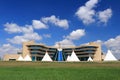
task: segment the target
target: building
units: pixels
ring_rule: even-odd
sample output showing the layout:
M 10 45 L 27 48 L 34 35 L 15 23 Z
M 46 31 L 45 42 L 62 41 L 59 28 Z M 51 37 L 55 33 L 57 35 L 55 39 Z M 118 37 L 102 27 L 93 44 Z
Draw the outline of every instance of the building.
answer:
M 17 54 L 5 54 L 3 60 L 6 61 L 14 61 L 18 59 L 19 57 L 19 55 Z
M 8 55 L 6 54 L 4 58 L 5 61 L 13 60 L 17 60 L 18 58 L 19 57 L 16 55 L 22 55 L 23 57 L 23 58 L 27 55 L 29 55 L 31 57 L 32 61 L 41 61 L 46 52 L 46 50 L 53 61 L 66 61 L 67 57 L 71 55 L 71 54 L 74 49 L 75 54 L 76 54 L 80 61 L 87 61 L 90 56 L 93 60 L 94 61 L 102 61 L 102 58 L 101 45 L 97 43 L 91 42 L 89 44 L 73 47 L 61 48 L 60 46 L 59 48 L 52 46 L 47 46 L 43 44 L 39 44 L 34 42 L 35 41 L 27 41 L 29 42 L 24 42 L 23 45 L 21 54 L 19 51 L 15 56 L 17 56 L 17 57 L 14 58 L 14 57 L 13 53 L 11 56 L 10 54 Z

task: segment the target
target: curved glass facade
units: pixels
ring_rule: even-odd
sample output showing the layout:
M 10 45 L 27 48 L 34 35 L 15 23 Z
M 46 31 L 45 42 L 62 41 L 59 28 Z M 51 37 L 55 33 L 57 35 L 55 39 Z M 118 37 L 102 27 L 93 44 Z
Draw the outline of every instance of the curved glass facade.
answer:
M 96 60 L 101 60 L 101 49 L 100 45 L 95 43 L 91 43 L 87 45 L 82 46 L 78 46 L 70 48 L 71 47 L 67 48 L 62 48 L 62 50 L 60 51 L 55 47 L 46 46 L 41 44 L 33 44 L 35 43 L 29 44 L 29 43 L 27 44 L 26 42 L 26 45 L 22 44 L 26 47 L 27 50 L 25 51 L 24 49 L 24 53 L 25 52 L 27 51 L 30 54 L 33 61 L 41 61 L 43 57 L 44 56 L 46 51 L 47 51 L 49 55 L 52 59 L 54 61 L 64 61 L 66 60 L 68 55 L 69 55 L 69 57 L 74 49 L 75 54 L 76 54 L 80 61 L 87 61 L 88 57 L 90 56 L 92 59 L 98 61 Z
M 63 61 L 63 56 L 62 51 L 58 51 L 58 56 L 57 60 L 59 61 Z

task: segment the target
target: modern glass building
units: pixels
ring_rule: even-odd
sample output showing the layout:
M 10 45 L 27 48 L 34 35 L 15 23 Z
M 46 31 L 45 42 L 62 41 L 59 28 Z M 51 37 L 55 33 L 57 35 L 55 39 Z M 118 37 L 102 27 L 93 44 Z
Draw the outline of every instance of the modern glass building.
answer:
M 42 45 L 44 44 L 38 44 L 33 41 L 28 41 L 30 42 L 24 42 L 23 44 L 23 48 L 22 55 L 24 56 L 28 54 L 30 55 L 33 61 L 41 61 L 41 60 L 45 54 L 46 50 L 48 52 L 50 57 L 51 57 L 53 61 L 66 61 L 68 55 L 70 56 L 72 52 L 72 50 L 74 50 L 76 54 L 80 61 L 87 61 L 88 57 L 91 56 L 91 58 L 95 61 L 100 61 L 102 60 L 102 56 L 101 47 L 99 44 L 95 43 L 92 42 L 86 45 L 79 46 L 73 47 L 62 48 L 60 51 L 57 47 Z
M 90 56 L 93 60 L 94 61 L 102 61 L 102 55 L 101 48 L 100 44 L 92 42 L 88 44 L 84 45 L 77 46 L 73 47 L 60 48 L 52 46 L 47 46 L 43 44 L 39 44 L 34 42 L 35 41 L 27 41 L 29 42 L 25 42 L 23 43 L 22 52 L 18 54 L 21 54 L 24 58 L 27 54 L 28 55 L 31 57 L 32 61 L 41 61 L 46 52 L 46 50 L 53 61 L 66 61 L 66 60 L 69 54 L 69 56 L 70 56 L 73 50 L 74 50 L 74 51 L 76 54 L 80 61 L 87 61 L 89 57 Z M 7 54 L 4 58 L 5 61 L 10 60 L 9 54 L 8 56 Z M 17 58 L 16 59 L 17 61 Z

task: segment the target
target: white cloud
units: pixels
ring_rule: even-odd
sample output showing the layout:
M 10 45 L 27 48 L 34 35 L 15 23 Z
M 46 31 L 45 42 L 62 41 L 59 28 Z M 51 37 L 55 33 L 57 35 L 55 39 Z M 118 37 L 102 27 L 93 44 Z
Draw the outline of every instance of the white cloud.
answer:
M 93 18 L 95 15 L 95 10 L 93 9 L 96 5 L 98 2 L 98 0 L 90 0 L 84 4 L 86 5 L 84 6 L 79 7 L 79 8 L 75 14 L 77 16 L 78 16 L 79 19 L 82 20 L 83 23 L 85 24 L 89 24 L 95 22 L 95 19 Z
M 56 45 L 58 48 L 58 43 L 60 43 L 62 47 L 66 47 L 75 46 L 74 41 L 74 40 L 78 40 L 83 36 L 85 35 L 85 30 L 81 29 L 77 29 L 77 30 L 71 32 L 68 36 L 64 36 L 64 39 L 55 43 L 55 47 Z
M 4 23 L 5 29 L 4 30 L 10 33 L 16 33 L 21 32 L 21 30 L 19 26 L 17 24 L 13 23 L 6 23 L 5 25 Z
M 24 34 L 23 38 L 30 40 L 41 40 L 42 38 L 38 33 L 34 32 L 35 33 Z
M 76 13 L 75 14 L 83 23 L 87 25 L 98 21 L 96 20 L 99 20 L 99 22 L 102 22 L 106 24 L 108 21 L 112 16 L 112 9 L 109 9 L 109 8 L 103 11 L 98 11 L 98 12 L 94 9 L 96 6 L 96 4 L 100 1 L 98 0 L 88 0 L 90 1 L 86 2 L 84 6 L 80 6 Z
M 94 42 L 99 44 L 104 45 L 104 44 L 102 40 L 96 40 L 98 41 L 94 41 Z
M 81 37 L 85 35 L 85 30 L 81 29 L 77 29 L 77 30 L 71 32 L 66 38 L 70 39 L 71 40 L 77 40 L 81 38 Z
M 120 50 L 120 35 L 115 38 L 112 38 L 104 42 L 105 45 L 109 48 L 116 49 Z M 119 52 L 120 54 L 120 51 Z
M 8 41 L 14 44 L 23 44 L 21 43 L 26 41 L 33 40 L 41 40 L 42 38 L 39 34 L 34 32 L 35 33 L 26 33 L 23 35 L 19 36 L 15 36 L 15 37 L 11 39 L 7 39 Z
M 4 45 L 0 46 L 0 56 L 2 56 L 7 53 L 7 54 L 10 53 L 17 53 L 17 52 L 19 49 L 9 44 L 2 44 Z
M 5 31 L 9 32 L 10 33 L 22 33 L 22 35 L 17 35 L 10 39 L 10 38 L 7 39 L 8 41 L 14 44 L 21 44 L 23 42 L 31 40 L 41 40 L 42 38 L 38 33 L 34 32 L 33 26 L 32 25 L 18 26 L 17 24 L 13 23 L 7 23 L 3 26 L 5 26 Z M 11 29 L 14 28 L 16 29 Z
M 20 27 L 22 33 L 32 33 L 34 31 L 32 26 L 30 25 L 25 25 L 24 27 Z
M 32 20 L 32 24 L 35 29 L 47 29 L 48 28 L 47 25 L 46 25 L 39 20 Z
M 106 10 L 98 12 L 98 18 L 100 22 L 107 23 L 110 18 L 111 18 L 112 14 L 112 10 L 110 9 L 106 9 Z
M 18 34 L 12 38 L 8 38 L 7 40 L 12 43 L 15 44 L 20 44 L 25 41 L 34 40 L 41 40 L 42 38 L 43 37 L 38 34 L 39 33 L 34 32 L 34 29 L 46 29 L 49 27 L 46 25 L 48 22 L 52 23 L 57 26 L 67 29 L 69 27 L 68 22 L 66 19 L 59 20 L 61 19 L 57 18 L 53 15 L 54 16 L 43 18 L 42 17 L 43 22 L 40 20 L 32 20 L 32 25 L 28 25 L 20 26 L 15 23 L 8 23 L 4 24 L 5 28 L 3 29 L 9 33 L 23 33 L 21 34 L 18 35 Z M 49 38 L 52 36 L 49 34 L 45 34 L 44 36 L 43 34 L 44 37 Z
M 60 19 L 58 18 L 54 15 L 53 15 L 49 17 L 43 17 L 41 20 L 45 23 L 51 23 L 59 27 L 66 29 L 69 27 L 68 21 L 65 19 Z
M 23 42 L 28 41 L 22 37 L 25 37 L 23 36 L 15 36 L 14 38 L 8 39 L 10 38 L 6 39 L 9 40 L 7 41 L 12 43 L 15 44 L 21 44 Z
M 23 27 L 18 25 L 15 23 L 6 23 L 4 26 L 6 27 L 3 29 L 9 33 L 29 33 L 33 32 L 33 29 L 31 25 L 27 25 L 23 26 Z
M 108 49 L 110 49 L 115 56 L 119 59 L 120 59 L 120 35 L 116 36 L 118 37 L 107 39 L 109 40 L 103 41 L 100 40 L 94 41 L 102 45 L 103 48 L 103 46 L 106 47 Z
M 51 34 L 44 34 L 42 35 L 46 38 L 51 38 Z
M 98 0 L 89 0 L 89 1 L 85 3 L 85 6 L 90 9 L 94 8 L 98 2 Z
M 111 50 L 114 55 L 115 53 L 115 55 L 119 60 L 120 58 L 120 35 L 116 36 L 118 37 L 112 38 L 104 42 L 104 45 L 108 47 L 107 48 Z
M 73 46 L 75 46 L 75 44 L 73 43 L 74 42 L 68 39 L 63 39 L 62 41 L 56 42 L 54 46 L 59 47 L 58 43 L 59 44 L 60 43 L 62 48 Z

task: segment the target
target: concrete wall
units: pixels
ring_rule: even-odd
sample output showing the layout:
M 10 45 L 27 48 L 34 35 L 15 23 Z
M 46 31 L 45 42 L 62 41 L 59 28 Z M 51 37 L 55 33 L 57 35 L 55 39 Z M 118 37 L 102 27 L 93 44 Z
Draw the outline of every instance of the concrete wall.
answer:
M 29 41 L 27 42 L 23 42 L 22 55 L 24 58 L 26 55 L 30 55 L 30 53 L 28 49 L 27 45 L 30 45 L 35 44 L 34 41 Z
M 5 54 L 3 60 L 6 61 L 10 61 L 8 60 L 13 59 L 17 60 L 19 57 L 19 55 L 17 54 Z
M 102 54 L 101 49 L 101 45 L 97 43 L 92 42 L 88 44 L 90 45 L 88 46 L 96 46 L 97 48 L 95 49 L 97 49 L 93 57 L 93 61 L 102 61 Z

